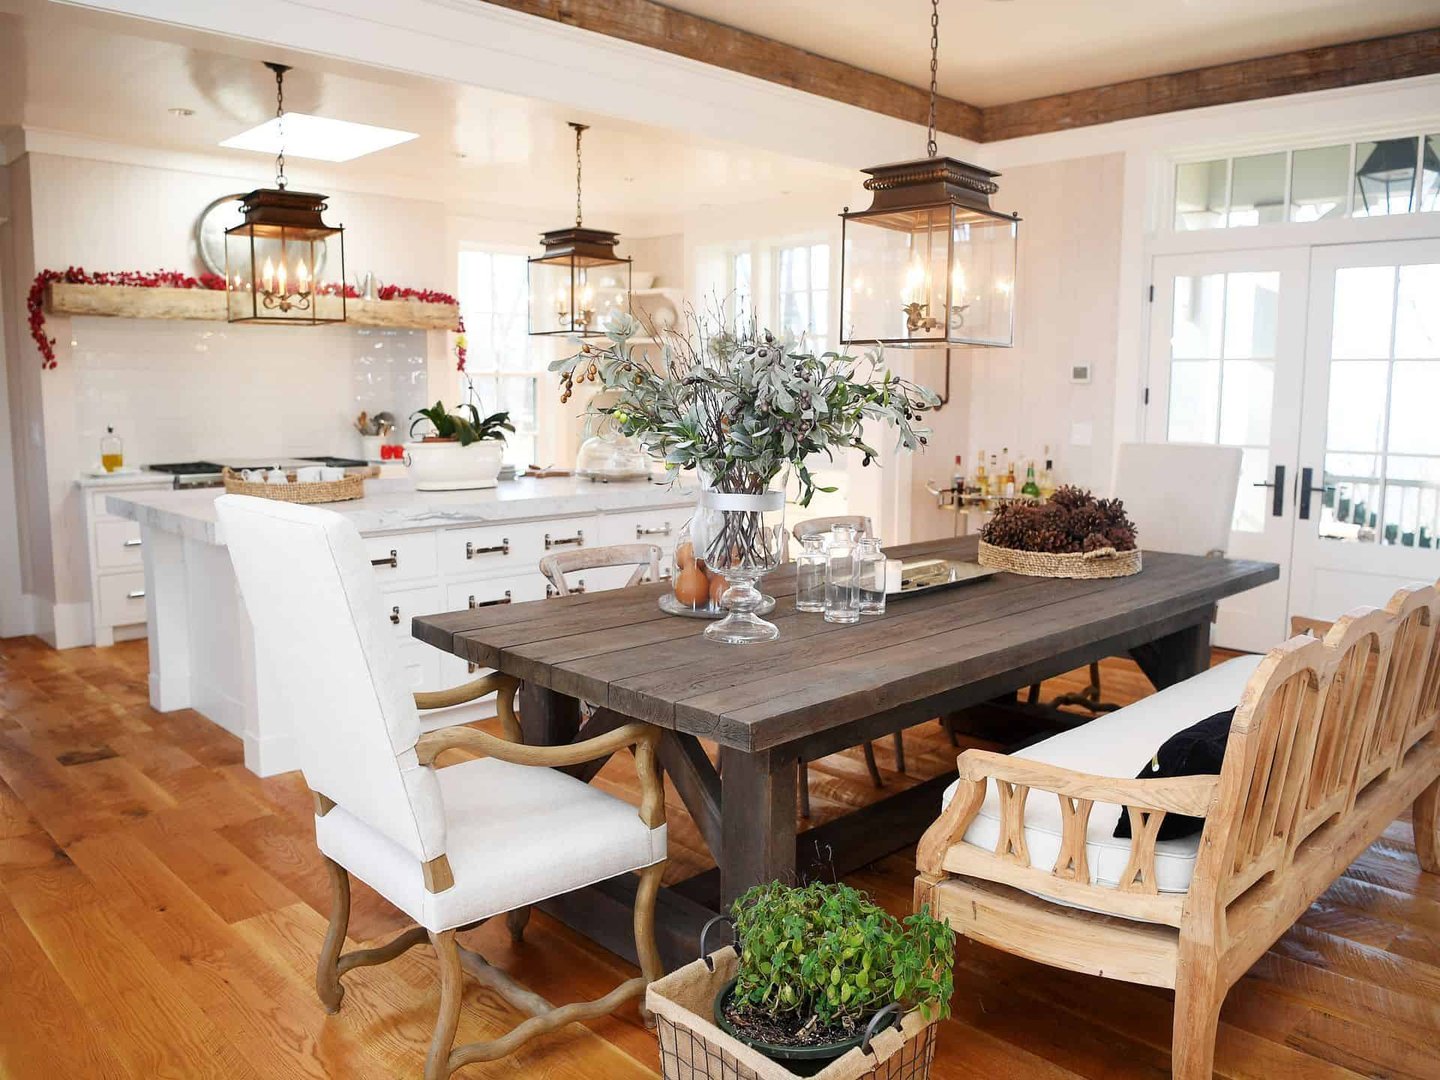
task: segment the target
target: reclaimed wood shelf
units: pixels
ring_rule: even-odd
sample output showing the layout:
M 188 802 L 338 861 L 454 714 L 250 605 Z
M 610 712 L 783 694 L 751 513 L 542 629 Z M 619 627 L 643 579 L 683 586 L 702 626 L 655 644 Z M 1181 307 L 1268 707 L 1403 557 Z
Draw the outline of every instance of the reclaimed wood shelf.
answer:
M 150 319 L 175 319 L 226 321 L 226 295 L 223 291 L 204 289 L 156 288 L 52 282 L 47 289 L 47 311 L 57 314 Z M 358 326 L 428 330 L 454 330 L 459 316 L 457 305 L 428 303 L 412 299 L 384 300 L 347 299 L 347 322 Z

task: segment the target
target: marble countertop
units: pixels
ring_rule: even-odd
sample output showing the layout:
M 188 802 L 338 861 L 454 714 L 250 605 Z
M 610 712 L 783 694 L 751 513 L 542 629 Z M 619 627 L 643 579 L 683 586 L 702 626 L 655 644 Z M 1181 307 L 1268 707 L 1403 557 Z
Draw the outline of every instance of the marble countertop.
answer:
M 352 520 L 363 536 L 395 532 L 687 505 L 694 501 L 694 483 L 629 482 L 606 484 L 571 477 L 506 481 L 491 489 L 445 492 L 417 492 L 409 480 L 367 479 L 365 498 L 323 506 Z M 223 488 L 200 489 L 152 491 L 110 495 L 107 500 L 109 511 L 155 529 L 214 544 L 223 544 L 213 505 Z
M 76 485 L 83 489 L 93 489 L 97 488 L 120 489 L 130 486 L 138 486 L 153 487 L 162 485 L 168 486 L 173 484 L 173 475 L 141 469 L 133 471 L 95 475 L 84 473 L 77 478 Z

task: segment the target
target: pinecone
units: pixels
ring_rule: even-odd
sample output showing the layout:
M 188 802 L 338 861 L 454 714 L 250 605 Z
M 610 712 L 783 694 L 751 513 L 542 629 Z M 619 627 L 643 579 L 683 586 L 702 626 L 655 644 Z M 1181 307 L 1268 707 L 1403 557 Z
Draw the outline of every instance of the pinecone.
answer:
M 1097 551 L 1112 546 L 1104 533 L 1098 532 L 1093 532 L 1085 537 L 1082 546 L 1082 550 L 1087 553 Z
M 1048 504 L 1009 503 L 999 506 L 982 530 L 982 540 L 996 546 L 1043 553 L 1078 553 L 1112 547 L 1119 551 L 1132 550 L 1136 545 L 1136 529 L 1125 514 L 1123 503 L 1117 499 L 1096 500 L 1090 492 L 1067 486 L 1057 490 Z

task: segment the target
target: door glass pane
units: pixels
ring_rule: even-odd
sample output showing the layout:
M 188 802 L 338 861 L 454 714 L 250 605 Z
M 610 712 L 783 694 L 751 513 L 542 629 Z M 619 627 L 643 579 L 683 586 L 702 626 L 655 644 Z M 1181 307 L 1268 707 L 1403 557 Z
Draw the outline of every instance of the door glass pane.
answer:
M 1296 222 L 1310 222 L 1344 215 L 1347 201 L 1350 149 L 1349 144 L 1296 151 L 1292 156 L 1290 220 Z
M 1413 202 L 1419 139 L 1412 137 L 1358 143 L 1356 147 L 1356 168 L 1352 216 L 1363 217 L 1410 213 L 1413 208 Z
M 1228 224 L 1233 227 L 1273 223 L 1285 220 L 1285 178 L 1287 154 L 1281 152 L 1235 159 L 1233 163 L 1231 196 L 1229 202 Z
M 1440 210 L 1440 133 L 1427 136 L 1422 167 L 1420 209 L 1424 211 L 1433 211 Z
M 1191 277 L 1176 277 L 1174 285 L 1174 314 L 1171 352 L 1174 359 L 1217 358 L 1221 356 L 1221 336 L 1225 279 L 1223 273 Z
M 1333 361 L 1330 368 L 1327 451 L 1377 453 L 1382 447 L 1388 372 L 1388 364 L 1381 362 L 1353 361 Z
M 1391 342 L 1391 315 L 1394 303 L 1395 266 L 1342 268 L 1336 272 L 1331 356 L 1340 359 L 1389 358 Z
M 1274 357 L 1279 294 L 1279 272 L 1259 272 L 1255 273 L 1233 273 L 1226 276 L 1226 299 L 1224 315 L 1224 354 L 1226 358 Z
M 1332 488 L 1323 502 L 1318 534 L 1326 538 L 1345 541 L 1372 540 L 1379 497 L 1380 459 L 1378 455 L 1363 455 L 1326 453 L 1325 484 Z
M 1396 317 L 1395 356 L 1402 359 L 1440 359 L 1440 264 L 1403 266 L 1399 268 L 1398 299 Z
M 1247 446 L 1269 445 L 1270 439 L 1275 364 L 1273 360 L 1225 360 L 1223 368 L 1219 441 L 1224 444 Z
M 1174 361 L 1171 366 L 1168 433 L 1167 441 L 1215 443 L 1217 434 L 1217 419 L 1221 361 Z
M 1176 172 L 1175 225 L 1176 230 L 1195 230 L 1224 227 L 1225 221 L 1227 175 L 1227 159 L 1220 159 L 1211 161 L 1179 165 Z
M 1397 361 L 1394 365 L 1387 451 L 1391 453 L 1440 455 L 1440 425 L 1437 421 L 1436 410 L 1440 403 L 1440 360 L 1423 361 Z

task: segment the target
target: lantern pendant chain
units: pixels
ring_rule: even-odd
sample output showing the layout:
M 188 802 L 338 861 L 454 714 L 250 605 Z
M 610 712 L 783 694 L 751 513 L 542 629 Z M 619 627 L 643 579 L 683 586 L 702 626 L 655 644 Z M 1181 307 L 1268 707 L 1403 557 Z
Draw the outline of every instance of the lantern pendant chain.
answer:
M 582 227 L 582 208 L 581 204 L 582 176 L 581 142 L 583 131 L 588 130 L 588 125 L 570 121 L 569 125 L 575 132 L 576 160 L 576 212 L 575 223 L 577 228 Z
M 938 151 L 936 136 L 938 50 L 938 0 L 932 0 L 931 28 L 932 32 L 930 44 L 931 48 L 927 150 L 929 158 L 936 158 Z
M 283 74 L 291 68 L 287 65 L 266 61 L 266 65 L 275 73 L 277 92 L 276 116 L 279 140 L 279 151 L 277 155 L 277 171 L 276 186 L 283 191 L 286 187 L 284 144 L 285 146 L 283 96 Z

